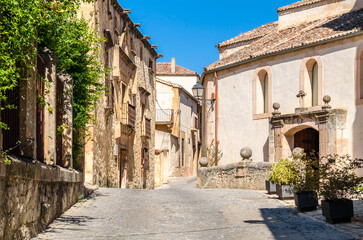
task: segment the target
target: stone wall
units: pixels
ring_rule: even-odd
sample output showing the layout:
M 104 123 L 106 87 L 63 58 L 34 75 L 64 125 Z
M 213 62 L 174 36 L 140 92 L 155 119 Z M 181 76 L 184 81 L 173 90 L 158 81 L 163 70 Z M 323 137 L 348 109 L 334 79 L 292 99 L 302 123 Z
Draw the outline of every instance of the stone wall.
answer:
M 271 171 L 271 163 L 263 162 L 241 162 L 239 163 L 234 163 L 222 166 L 208 167 L 202 167 L 198 169 L 197 182 L 197 188 L 223 188 L 240 189 L 265 190 L 265 180 L 267 180 Z
M 16 159 L 12 158 L 11 165 L 0 164 L 0 239 L 29 239 L 47 227 L 55 218 L 59 216 L 78 201 L 79 197 L 83 194 L 83 178 L 82 173 L 72 170 L 65 169 L 58 166 L 51 166 L 43 164 L 39 162 Z

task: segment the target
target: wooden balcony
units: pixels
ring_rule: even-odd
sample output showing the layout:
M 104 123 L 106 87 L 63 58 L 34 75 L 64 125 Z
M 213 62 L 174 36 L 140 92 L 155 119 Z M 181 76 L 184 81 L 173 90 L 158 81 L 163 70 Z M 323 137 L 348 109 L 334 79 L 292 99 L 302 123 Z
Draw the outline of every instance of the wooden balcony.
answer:
M 141 135 L 142 137 L 151 138 L 151 120 L 146 118 L 144 118 L 142 125 L 142 130 Z
M 133 129 L 135 128 L 136 116 L 136 112 L 135 107 L 131 105 L 128 103 L 124 103 L 123 105 L 122 103 L 121 116 L 121 124 L 125 126 L 127 126 Z

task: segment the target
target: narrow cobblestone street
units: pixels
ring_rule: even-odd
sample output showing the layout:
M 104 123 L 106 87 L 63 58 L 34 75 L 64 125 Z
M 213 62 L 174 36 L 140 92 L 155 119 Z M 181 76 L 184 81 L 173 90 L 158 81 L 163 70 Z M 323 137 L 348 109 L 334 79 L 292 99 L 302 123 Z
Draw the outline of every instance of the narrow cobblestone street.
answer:
M 164 239 L 283 239 L 317 239 L 353 239 L 320 222 L 315 221 L 296 212 L 280 202 L 260 192 L 245 190 L 230 190 L 224 189 L 208 190 L 196 189 L 195 184 L 195 178 L 180 178 L 171 180 L 170 184 L 155 190 L 139 190 L 101 189 L 95 192 L 93 197 L 79 202 L 59 218 L 53 222 L 45 232 L 38 235 L 37 239 Z

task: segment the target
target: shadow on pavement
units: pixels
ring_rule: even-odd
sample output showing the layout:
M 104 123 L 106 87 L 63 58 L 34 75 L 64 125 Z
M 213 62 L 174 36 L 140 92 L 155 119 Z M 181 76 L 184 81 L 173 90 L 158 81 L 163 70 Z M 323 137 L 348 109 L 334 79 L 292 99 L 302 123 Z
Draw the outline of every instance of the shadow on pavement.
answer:
M 259 210 L 264 220 L 247 220 L 243 222 L 253 224 L 263 224 L 267 226 L 273 235 L 275 240 L 295 239 L 293 240 L 308 239 L 312 239 L 316 240 L 321 239 L 339 240 L 348 239 L 353 239 L 353 238 L 337 231 L 334 229 L 322 223 L 303 216 L 299 214 L 295 210 L 288 208 L 263 208 Z

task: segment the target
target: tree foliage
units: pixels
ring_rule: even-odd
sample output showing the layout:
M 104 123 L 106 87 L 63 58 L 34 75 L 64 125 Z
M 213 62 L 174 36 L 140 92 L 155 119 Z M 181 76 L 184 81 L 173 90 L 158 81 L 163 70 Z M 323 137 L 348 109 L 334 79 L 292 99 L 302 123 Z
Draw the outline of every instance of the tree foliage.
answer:
M 6 103 L 6 92 L 12 90 L 27 78 L 23 70 L 33 67 L 35 57 L 38 51 L 44 47 L 49 48 L 55 55 L 57 59 L 57 71 L 67 71 L 73 78 L 73 124 L 74 128 L 73 135 L 73 158 L 76 159 L 82 153 L 84 138 L 87 133 L 86 128 L 87 124 L 94 120 L 92 112 L 104 89 L 99 80 L 104 71 L 102 65 L 98 60 L 99 52 L 98 48 L 102 39 L 98 37 L 89 23 L 78 15 L 79 7 L 82 2 L 92 2 L 88 0 L 0 0 L 0 93 L 1 109 L 14 107 Z M 6 124 L 0 122 L 0 128 L 7 129 Z

